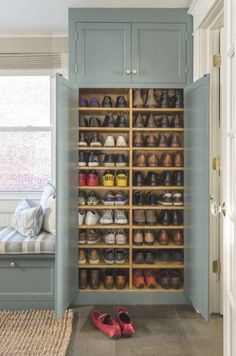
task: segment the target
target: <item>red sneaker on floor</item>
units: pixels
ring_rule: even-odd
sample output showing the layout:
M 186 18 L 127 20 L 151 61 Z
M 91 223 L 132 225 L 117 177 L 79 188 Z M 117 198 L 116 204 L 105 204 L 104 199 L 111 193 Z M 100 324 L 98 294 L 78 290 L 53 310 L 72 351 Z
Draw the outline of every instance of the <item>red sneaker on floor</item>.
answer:
M 129 314 L 125 308 L 123 307 L 116 307 L 116 317 L 121 329 L 121 332 L 123 337 L 129 337 L 135 334 L 133 323 Z
M 103 333 L 110 338 L 114 339 L 118 339 L 116 338 L 121 337 L 121 330 L 119 324 L 113 320 L 109 314 L 101 314 L 99 310 L 93 310 L 91 314 L 91 319 L 94 326 Z

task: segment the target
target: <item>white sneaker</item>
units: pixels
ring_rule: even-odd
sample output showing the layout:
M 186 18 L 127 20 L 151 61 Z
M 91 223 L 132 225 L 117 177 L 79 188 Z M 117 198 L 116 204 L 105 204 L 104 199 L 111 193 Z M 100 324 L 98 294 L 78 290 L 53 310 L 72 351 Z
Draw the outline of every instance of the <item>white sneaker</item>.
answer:
M 127 236 L 124 231 L 124 229 L 118 229 L 116 233 L 116 237 L 115 235 L 116 240 L 116 244 L 125 244 L 127 240 Z
M 83 225 L 84 224 L 85 216 L 86 215 L 84 210 L 79 210 L 78 217 L 78 223 L 79 225 Z
M 85 225 L 95 225 L 99 222 L 100 216 L 97 211 L 88 211 L 86 215 L 85 221 Z
M 127 143 L 125 138 L 122 134 L 121 136 L 118 136 L 116 142 L 116 146 L 119 147 L 127 147 Z
M 108 230 L 105 235 L 104 238 L 105 243 L 110 244 L 115 244 L 116 239 L 115 238 L 115 231 L 113 230 Z
M 113 222 L 113 211 L 111 210 L 104 210 L 102 214 L 102 216 L 100 220 L 100 223 L 103 224 L 112 224 Z
M 128 222 L 128 221 L 125 214 L 124 210 L 115 210 L 115 224 L 127 224 Z
M 107 147 L 114 147 L 115 145 L 115 141 L 113 136 L 112 135 L 108 135 L 105 140 L 104 146 Z

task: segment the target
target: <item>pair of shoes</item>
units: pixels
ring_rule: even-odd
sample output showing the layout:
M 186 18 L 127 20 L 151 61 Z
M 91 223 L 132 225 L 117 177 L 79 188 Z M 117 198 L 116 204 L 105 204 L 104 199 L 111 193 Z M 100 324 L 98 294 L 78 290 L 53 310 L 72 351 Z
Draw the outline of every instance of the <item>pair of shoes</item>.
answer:
M 84 127 L 101 127 L 101 122 L 99 118 L 94 116 L 93 116 L 88 119 L 86 117 L 82 116 L 83 117 L 79 117 L 79 127 L 83 128 Z
M 155 262 L 155 253 L 152 251 L 144 250 L 146 251 L 140 250 L 135 250 L 133 253 L 133 262 L 136 264 L 154 264 Z
M 99 240 L 100 242 L 101 236 L 100 232 L 94 229 L 89 229 L 87 230 L 80 230 L 79 233 L 79 244 L 89 244 L 87 245 L 96 244 Z
M 95 191 L 92 191 L 87 194 L 83 191 L 79 191 L 78 200 L 79 207 L 80 206 L 89 205 L 94 206 L 98 205 L 100 201 L 100 199 Z
M 105 127 L 113 128 L 116 127 L 120 128 L 124 128 L 128 126 L 128 123 L 127 114 L 125 113 L 118 114 L 116 118 L 115 119 L 114 114 L 110 113 L 106 114 L 102 126 Z
M 91 314 L 91 320 L 95 328 L 99 330 L 107 336 L 112 339 L 116 339 L 122 336 L 124 337 L 128 337 L 133 336 L 135 332 L 133 323 L 131 318 L 129 314 L 125 308 L 123 307 L 116 307 L 116 321 L 115 322 L 109 314 L 103 314 L 98 310 L 93 310 Z
M 136 264 L 154 264 L 156 260 L 167 264 L 173 262 L 177 264 L 182 264 L 184 260 L 183 252 L 179 250 L 174 250 L 170 251 L 165 250 L 161 251 L 161 250 L 157 252 L 145 250 L 135 250 L 133 254 L 133 262 Z
M 112 135 L 108 135 L 105 140 L 104 145 L 104 147 L 127 147 L 127 144 L 125 136 L 121 135 L 119 135 L 116 137 L 115 137 Z
M 157 283 L 155 273 L 151 270 L 142 270 L 136 269 L 138 270 L 134 270 L 133 275 L 133 286 L 136 288 L 140 289 L 145 288 L 145 285 L 148 288 L 154 289 L 157 288 Z
M 116 229 L 109 229 L 111 230 L 107 230 L 104 237 L 103 238 L 105 243 L 108 244 L 117 244 L 119 245 L 126 244 L 127 240 L 127 235 L 124 230 L 125 229 L 120 229 L 114 230 Z
M 99 107 L 100 105 L 98 98 L 95 96 L 90 97 L 92 98 L 87 99 L 86 97 L 82 96 L 80 96 L 79 101 L 79 106 L 82 107 Z
M 105 193 L 102 199 L 103 204 L 107 206 L 112 205 L 123 205 L 127 204 L 128 200 L 128 198 L 126 194 L 122 192 L 116 192 L 118 193 L 111 191 Z
M 82 289 L 86 289 L 88 286 L 88 284 L 90 288 L 95 290 L 99 288 L 101 282 L 99 276 L 99 270 L 97 269 L 92 269 L 88 271 L 87 269 L 81 269 L 80 267 L 79 272 L 79 288 Z
M 159 250 L 157 254 L 157 256 L 158 260 L 162 263 L 168 263 L 166 264 L 173 262 L 177 264 L 183 264 L 184 260 L 184 256 L 182 251 L 180 250 L 171 250 L 173 251 L 166 250 L 162 250 L 164 251 Z
M 116 210 L 114 211 L 110 209 L 106 209 L 108 210 L 104 210 L 100 219 L 100 223 L 105 225 L 112 224 L 127 224 L 128 222 L 128 220 L 124 211 L 125 210 Z
M 134 210 L 133 216 L 133 220 L 134 224 L 141 225 L 146 225 L 144 224 L 151 225 L 156 225 L 159 220 L 160 224 L 165 226 L 172 225 L 176 226 L 181 225 L 183 221 L 183 217 L 182 212 L 176 211 L 166 211 L 162 210 L 159 215 L 154 211 L 149 209 L 144 211 L 144 210 L 139 209 L 141 210 Z
M 79 147 L 89 147 L 87 146 L 94 147 L 101 147 L 103 144 L 103 139 L 98 133 L 94 132 L 93 132 L 90 134 L 85 134 L 84 132 L 80 132 L 79 135 L 79 141 L 78 143 Z
M 161 270 L 157 275 L 157 279 L 160 285 L 163 289 L 168 289 L 170 288 L 175 289 L 179 289 L 182 287 L 183 283 L 183 276 L 180 272 L 172 270 Z
M 96 211 L 89 211 L 85 212 L 84 210 L 79 210 L 78 217 L 78 224 L 81 225 L 85 224 L 86 225 L 95 225 L 99 222 L 100 218 L 100 216 L 98 212 Z
M 102 104 L 101 106 L 97 96 L 92 96 L 91 98 L 87 99 L 86 97 L 82 96 L 80 96 L 79 101 L 79 106 L 82 107 L 101 107 L 99 106 L 106 107 L 111 107 L 113 106 L 112 99 L 110 96 L 104 96 L 103 101 L 102 99 Z M 118 96 L 116 99 L 115 103 L 115 107 L 125 107 L 128 105 L 124 96 Z
M 115 107 L 117 107 L 122 108 L 127 107 L 127 102 L 124 96 L 118 96 L 116 99 L 115 103 Z M 103 99 L 102 103 L 102 107 L 113 107 L 113 102 L 111 97 L 109 96 L 105 96 Z
M 103 178 L 102 182 L 103 186 L 110 187 L 114 186 L 114 185 L 118 187 L 127 187 L 128 183 L 128 172 L 123 170 L 119 170 L 115 173 L 114 171 L 110 170 L 106 170 L 103 174 Z
M 104 249 L 102 252 L 103 261 L 107 264 L 115 264 L 113 263 L 120 264 L 125 264 L 127 260 L 128 254 L 126 249 Z
M 182 128 L 183 126 L 183 118 L 178 114 L 174 115 L 176 116 L 170 116 L 164 115 L 158 118 L 157 121 L 157 126 L 160 128 Z
M 148 116 L 145 114 L 143 114 L 139 113 L 134 119 L 133 126 L 136 128 L 155 128 L 157 127 L 157 123 L 156 118 L 153 114 L 151 114 Z
M 79 249 L 79 265 L 82 265 L 87 263 L 87 259 L 90 265 L 91 264 L 98 264 L 100 260 L 99 251 L 96 249 L 91 249 L 87 251 L 84 249 Z
M 144 153 L 140 152 L 141 153 L 136 153 L 134 157 L 134 165 L 138 167 L 147 167 L 145 166 L 152 167 L 159 167 L 157 166 L 164 167 L 183 167 L 183 157 L 182 153 L 173 153 L 175 154 L 167 153 L 162 153 L 161 157 L 159 158 L 156 154 L 152 153 L 150 153 L 146 155 Z
M 127 156 L 123 154 L 119 154 L 107 153 L 109 154 L 105 154 L 102 164 L 103 166 L 108 167 L 112 167 L 116 166 L 119 167 L 123 167 L 128 165 Z
M 166 135 L 164 134 L 158 134 L 158 136 L 155 135 L 151 133 L 146 135 L 142 133 L 136 133 L 133 138 L 133 146 L 136 147 L 171 147 L 176 148 L 181 147 L 181 143 L 180 136 L 177 134 Z
M 79 187 L 86 186 L 98 186 L 100 181 L 98 172 L 95 170 L 91 170 L 86 173 L 87 172 L 81 171 L 79 172 L 78 181 L 78 183 Z
M 127 279 L 127 275 L 125 270 L 121 269 L 115 270 L 114 272 L 114 269 L 106 269 L 104 273 L 103 278 L 104 288 L 107 289 L 112 289 L 115 287 L 119 290 L 121 290 L 125 288 L 126 287 Z
M 143 245 L 144 242 L 147 245 L 153 245 L 155 241 L 155 237 L 153 231 L 149 230 L 141 231 L 143 230 L 135 230 L 133 238 L 133 243 L 136 245 Z
M 151 186 L 156 186 L 160 185 L 167 186 L 183 186 L 183 182 L 184 178 L 183 173 L 182 171 L 176 171 L 172 173 L 168 171 L 164 171 L 159 176 L 159 174 L 155 172 L 149 171 L 145 179 L 143 172 L 139 171 L 134 172 L 133 181 L 133 185 L 136 186 L 146 186 L 144 185 Z
M 158 196 L 157 197 L 153 191 L 145 193 L 141 191 L 138 191 L 134 193 L 133 200 L 133 204 L 141 206 L 144 205 L 154 206 L 158 204 L 158 203 L 162 205 L 169 206 L 173 205 L 176 206 L 182 206 L 183 204 L 183 194 L 180 192 L 166 192 Z
M 163 209 L 159 215 L 158 219 L 160 223 L 161 224 L 165 226 L 172 225 L 177 226 L 182 224 L 183 222 L 183 213 L 178 211 L 165 211 Z
M 133 215 L 133 223 L 139 225 L 146 225 L 144 224 L 151 225 L 156 225 L 157 223 L 157 215 L 155 211 L 151 210 L 145 210 L 147 211 L 141 210 L 134 210 Z
M 184 238 L 182 230 L 175 230 L 171 232 L 168 231 L 163 229 L 164 230 L 159 230 L 157 233 L 157 240 L 160 245 L 167 245 L 172 241 L 174 245 L 180 246 L 184 244 Z M 154 234 L 156 233 L 151 230 L 136 230 L 134 231 L 133 240 L 133 244 L 139 246 L 144 244 L 148 245 L 152 245 L 154 244 L 156 239 Z
M 85 153 L 85 151 L 79 151 L 79 158 L 78 163 L 79 167 L 83 167 L 87 166 L 91 167 L 95 167 L 99 166 L 99 162 L 98 153 L 94 151 L 92 151 Z
M 142 91 L 139 89 L 134 89 L 133 94 L 133 106 L 136 107 L 146 107 L 150 108 L 157 107 L 157 102 L 154 95 L 154 89 L 150 89 L 146 91 Z

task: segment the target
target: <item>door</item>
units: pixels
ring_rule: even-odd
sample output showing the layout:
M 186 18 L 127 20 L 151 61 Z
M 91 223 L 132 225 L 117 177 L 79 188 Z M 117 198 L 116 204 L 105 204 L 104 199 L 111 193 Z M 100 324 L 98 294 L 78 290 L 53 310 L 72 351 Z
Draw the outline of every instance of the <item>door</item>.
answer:
M 131 25 L 127 23 L 77 23 L 77 30 L 76 53 L 75 63 L 77 72 L 76 82 L 85 83 L 97 83 L 97 85 L 107 83 L 126 83 L 130 82 L 131 66 Z
M 132 24 L 132 82 L 167 84 L 182 84 L 186 83 L 186 61 L 187 57 L 186 40 L 186 24 L 175 23 L 177 24 L 136 23 L 138 24 Z
M 209 127 L 209 122 L 210 80 L 209 76 L 205 76 L 184 89 L 184 101 L 185 113 L 184 115 L 185 129 L 184 141 L 185 145 L 185 203 L 186 207 L 184 215 L 185 223 L 186 227 L 185 232 L 185 291 L 186 295 L 196 309 L 207 319 L 209 319 L 209 220 L 210 222 L 209 209 L 210 180 L 209 177 L 209 148 L 210 144 Z
M 78 144 L 78 130 L 76 129 L 78 120 L 78 113 L 75 109 L 78 104 L 78 90 L 71 88 L 68 81 L 61 76 L 57 74 L 55 83 L 56 89 L 56 189 L 57 193 L 56 220 L 56 276 L 55 297 L 56 317 L 60 318 L 63 314 L 65 310 L 71 303 L 77 291 L 78 279 L 78 269 L 77 264 L 78 258 L 77 254 L 78 232 L 74 226 L 78 223 L 78 211 L 76 210 L 77 196 L 77 172 L 75 163 L 78 162 L 78 152 L 76 148 Z

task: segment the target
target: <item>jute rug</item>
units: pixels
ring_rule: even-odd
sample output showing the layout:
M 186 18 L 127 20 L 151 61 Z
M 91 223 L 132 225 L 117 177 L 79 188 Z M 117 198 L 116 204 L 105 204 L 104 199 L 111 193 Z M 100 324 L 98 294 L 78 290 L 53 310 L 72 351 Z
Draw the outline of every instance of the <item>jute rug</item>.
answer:
M 72 330 L 73 314 L 72 310 L 68 310 L 60 321 L 55 320 L 55 315 L 53 311 L 6 311 L 0 312 L 0 356 L 62 356 L 66 355 L 66 351 L 69 343 Z

